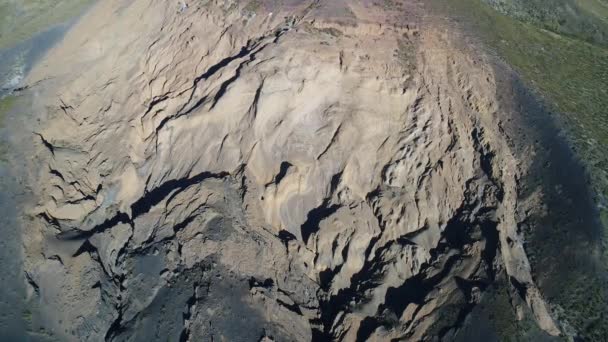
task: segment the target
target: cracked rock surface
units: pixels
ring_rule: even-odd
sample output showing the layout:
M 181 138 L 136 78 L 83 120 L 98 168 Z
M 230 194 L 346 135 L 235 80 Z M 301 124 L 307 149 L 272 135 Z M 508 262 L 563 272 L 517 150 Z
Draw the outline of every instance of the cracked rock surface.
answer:
M 40 87 L 34 104 L 45 114 L 36 135 L 40 165 L 32 177 L 38 204 L 31 210 L 35 218 L 25 235 L 26 270 L 32 296 L 44 303 L 38 323 L 61 340 L 86 341 L 279 341 L 452 340 L 485 291 L 497 278 L 508 279 L 514 308 L 530 316 L 547 337 L 561 333 L 533 279 L 516 219 L 518 180 L 522 171 L 499 124 L 505 117 L 498 104 L 493 69 L 481 58 L 473 59 L 424 18 L 424 4 L 411 0 L 377 4 L 371 1 L 217 1 L 109 0 L 98 3 L 30 75 L 31 84 L 43 79 L 53 86 Z

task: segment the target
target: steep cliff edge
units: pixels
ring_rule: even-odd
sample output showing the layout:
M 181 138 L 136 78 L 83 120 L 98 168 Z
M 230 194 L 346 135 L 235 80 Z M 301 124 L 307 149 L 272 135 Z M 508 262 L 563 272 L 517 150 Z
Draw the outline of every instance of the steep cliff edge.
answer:
M 518 225 L 518 186 L 524 170 L 508 144 L 500 123 L 510 117 L 499 107 L 493 68 L 481 57 L 471 57 L 453 42 L 449 34 L 426 21 L 422 4 L 412 1 L 369 2 L 339 1 L 251 1 L 210 1 L 112 0 L 99 3 L 30 76 L 29 84 L 38 84 L 35 105 L 44 116 L 37 132 L 39 169 L 32 176 L 38 204 L 30 211 L 35 218 L 25 233 L 26 269 L 32 297 L 43 303 L 37 322 L 62 340 L 153 340 L 331 340 L 452 339 L 488 287 L 499 277 L 508 279 L 513 309 L 522 319 L 528 312 L 548 337 L 561 332 L 534 282 Z

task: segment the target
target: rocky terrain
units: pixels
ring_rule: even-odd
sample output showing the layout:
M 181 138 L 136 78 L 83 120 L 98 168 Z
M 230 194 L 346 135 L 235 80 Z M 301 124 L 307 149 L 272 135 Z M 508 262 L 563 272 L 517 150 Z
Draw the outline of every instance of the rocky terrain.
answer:
M 430 14 L 424 3 L 413 0 L 373 1 L 220 1 L 109 0 L 97 3 L 30 74 L 22 91 L 32 95 L 32 111 L 37 116 L 29 177 L 34 199 L 23 234 L 29 301 L 35 304 L 33 328 L 61 341 L 310 341 L 467 340 L 466 332 L 479 306 L 502 283 L 507 320 L 531 322 L 539 341 L 577 335 L 559 320 L 536 283 L 524 244 L 524 220 L 546 208 L 538 188 L 522 200 L 522 189 L 534 153 L 516 133 L 521 107 L 505 94 L 511 92 L 491 60 Z

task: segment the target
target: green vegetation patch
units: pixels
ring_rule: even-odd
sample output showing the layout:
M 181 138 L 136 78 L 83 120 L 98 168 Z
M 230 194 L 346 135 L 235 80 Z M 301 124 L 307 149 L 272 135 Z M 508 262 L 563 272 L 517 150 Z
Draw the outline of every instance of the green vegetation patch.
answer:
M 411 70 L 416 70 L 416 46 L 415 42 L 410 39 L 402 38 L 397 41 L 398 45 L 397 48 L 394 52 L 394 56 L 404 68 Z
M 555 107 L 556 111 L 560 113 L 578 154 L 590 170 L 596 190 L 604 197 L 608 195 L 608 154 L 604 152 L 608 144 L 608 49 L 602 46 L 591 44 L 579 39 L 557 34 L 528 23 L 524 23 L 498 13 L 476 0 L 471 1 L 455 0 L 454 4 L 462 3 L 471 10 L 481 35 L 503 58 L 520 72 L 524 79 L 533 84 Z
M 605 45 L 608 43 L 608 4 L 599 0 L 553 0 L 549 2 L 546 0 L 482 0 L 484 1 L 500 12 L 521 21 L 534 24 L 539 27 L 558 33 L 593 43 Z
M 261 6 L 261 4 L 259 1 L 255 0 L 252 1 L 251 1 L 244 7 L 243 11 L 248 12 L 254 13 L 258 11 L 258 10 Z
M 94 0 L 62 0 L 58 1 L 48 0 L 3 0 L 0 4 L 0 49 L 8 48 L 26 40 L 43 31 L 53 26 L 64 22 L 78 15 L 88 6 L 94 2 Z
M 561 35 L 527 22 L 523 22 L 497 12 L 479 0 L 435 0 L 456 16 L 469 20 L 487 45 L 491 47 L 520 73 L 523 77 L 543 94 L 561 115 L 563 121 L 578 154 L 591 172 L 595 189 L 604 198 L 608 196 L 608 153 L 604 153 L 608 145 L 608 48 L 599 44 L 593 44 L 573 36 Z
M 483 43 L 513 67 L 525 81 L 540 93 L 554 112 L 572 144 L 577 155 L 590 173 L 593 188 L 598 197 L 597 202 L 604 205 L 601 214 L 604 227 L 608 227 L 608 215 L 606 211 L 608 203 L 608 101 L 608 26 L 606 1 L 600 0 L 556 0 L 551 2 L 535 0 L 431 0 L 432 4 L 440 11 L 462 21 L 480 37 Z M 559 317 L 567 320 L 585 340 L 600 340 L 608 336 L 608 319 L 604 294 L 606 284 L 601 283 L 600 277 L 591 279 L 583 275 L 578 279 L 566 279 L 571 283 L 564 285 L 565 291 L 557 298 L 552 299 L 553 304 L 567 312 Z M 561 248 L 547 241 L 547 248 Z M 605 228 L 604 242 L 608 236 Z
M 12 96 L 7 96 L 3 98 L 0 98 L 0 129 L 4 128 L 4 119 L 9 112 L 14 108 L 17 98 L 18 97 Z M 6 161 L 7 146 L 4 142 L 0 140 L 0 161 Z
M 598 44 L 593 44 L 575 37 L 558 34 L 527 22 L 522 22 L 497 12 L 479 0 L 434 0 L 456 16 L 469 20 L 487 45 L 491 47 L 521 74 L 523 78 L 537 88 L 560 115 L 563 125 L 573 143 L 575 150 L 590 172 L 594 188 L 600 197 L 600 203 L 608 198 L 608 125 L 608 48 Z
M 4 118 L 14 106 L 16 101 L 17 97 L 13 96 L 7 96 L 3 98 L 0 98 L 0 128 L 3 127 L 3 122 Z
M 340 30 L 336 28 L 330 27 L 326 28 L 319 29 L 319 32 L 335 37 L 339 37 L 343 36 L 343 32 Z
M 505 274 L 500 274 L 494 283 L 489 286 L 483 294 L 482 300 L 473 312 L 473 319 L 479 316 L 487 319 L 497 335 L 499 341 L 541 341 L 544 334 L 535 323 L 533 316 L 530 310 L 524 307 L 523 315 L 523 319 L 518 320 L 515 309 L 512 303 L 512 296 L 514 295 L 509 293 L 509 286 Z M 523 302 L 519 305 L 526 305 Z

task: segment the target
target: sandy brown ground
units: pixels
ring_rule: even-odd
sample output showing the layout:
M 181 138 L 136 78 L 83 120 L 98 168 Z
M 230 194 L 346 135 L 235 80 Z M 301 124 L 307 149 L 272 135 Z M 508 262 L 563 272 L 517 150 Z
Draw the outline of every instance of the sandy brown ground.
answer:
M 43 303 L 35 323 L 62 340 L 249 340 L 454 340 L 468 315 L 496 278 L 508 279 L 510 310 L 519 320 L 530 316 L 547 337 L 562 333 L 534 281 L 518 224 L 518 180 L 526 173 L 500 125 L 511 114 L 498 102 L 496 77 L 490 60 L 463 47 L 457 35 L 425 17 L 423 4 L 412 1 L 359 2 L 259 1 L 245 3 L 214 1 L 176 3 L 157 0 L 112 0 L 99 3 L 29 77 L 41 123 L 35 130 L 38 151 L 32 176 L 38 201 L 30 212 L 37 218 L 27 227 L 25 248 L 32 301 Z

